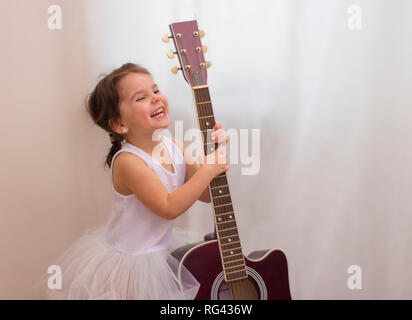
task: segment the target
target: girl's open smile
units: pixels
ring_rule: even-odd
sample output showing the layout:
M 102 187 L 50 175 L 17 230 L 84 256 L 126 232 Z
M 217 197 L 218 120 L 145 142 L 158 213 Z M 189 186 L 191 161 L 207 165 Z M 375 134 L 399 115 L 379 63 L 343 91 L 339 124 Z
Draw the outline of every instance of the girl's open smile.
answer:
M 165 110 L 164 106 L 162 106 L 158 108 L 150 115 L 153 119 L 158 120 L 165 118 L 169 117 L 168 116 Z

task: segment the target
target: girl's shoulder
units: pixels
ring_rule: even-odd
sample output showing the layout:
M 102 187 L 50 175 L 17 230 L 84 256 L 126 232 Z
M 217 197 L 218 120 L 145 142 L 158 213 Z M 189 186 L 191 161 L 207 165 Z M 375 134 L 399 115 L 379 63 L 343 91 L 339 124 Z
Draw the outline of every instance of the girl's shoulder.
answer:
M 127 150 L 122 150 L 116 157 L 113 162 L 113 168 L 114 172 L 117 168 L 117 171 L 123 171 L 123 169 L 127 169 L 128 167 L 138 165 L 143 167 L 144 166 L 148 167 L 147 163 L 146 162 L 143 158 L 139 156 L 134 153 Z
M 130 171 L 131 167 L 135 170 L 141 168 L 143 169 L 148 166 L 146 162 L 141 158 L 135 154 L 127 151 L 121 151 L 116 157 L 113 162 L 112 170 L 113 172 L 113 184 L 116 191 L 124 195 L 129 195 L 133 193 L 125 184 L 123 181 L 125 180 L 124 178 Z

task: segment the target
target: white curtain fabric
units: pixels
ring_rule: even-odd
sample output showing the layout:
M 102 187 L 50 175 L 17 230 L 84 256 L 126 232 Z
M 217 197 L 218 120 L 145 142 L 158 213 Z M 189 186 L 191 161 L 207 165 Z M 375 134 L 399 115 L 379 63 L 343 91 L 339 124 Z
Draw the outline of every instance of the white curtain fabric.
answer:
M 110 211 L 110 175 L 103 163 L 110 144 L 108 137 L 101 129 L 93 126 L 82 105 L 84 97 L 95 85 L 101 73 L 107 73 L 126 62 L 138 63 L 149 69 L 169 101 L 172 120 L 170 130 L 173 136 L 183 120 L 183 132 L 198 127 L 191 89 L 180 74 L 172 75 L 169 69 L 178 62 L 167 59 L 166 52 L 173 45 L 161 43 L 161 34 L 169 32 L 168 23 L 195 19 L 206 32 L 202 42 L 210 48 L 205 57 L 213 63 L 207 74 L 216 119 L 227 130 L 247 129 L 249 142 L 253 143 L 252 130 L 260 130 L 259 151 L 252 156 L 260 171 L 253 175 L 241 174 L 250 164 L 232 164 L 227 174 L 244 253 L 265 249 L 282 249 L 288 258 L 291 292 L 294 299 L 412 299 L 411 245 L 412 133 L 412 73 L 411 66 L 412 2 L 408 0 L 258 0 L 216 1 L 109 0 L 59 1 L 62 11 L 62 30 L 47 29 L 49 1 L 8 0 L 0 3 L 4 26 L 0 32 L 6 44 L 0 54 L 4 63 L 1 75 L 3 108 L 2 143 L 1 222 L 0 253 L 7 258 L 2 264 L 0 298 L 24 298 L 22 291 L 54 262 L 52 258 L 65 249 L 88 227 L 104 222 Z M 212 206 L 198 202 L 177 220 L 177 224 L 196 234 L 202 235 L 213 231 Z M 351 266 L 358 266 L 356 273 L 360 289 L 350 289 Z

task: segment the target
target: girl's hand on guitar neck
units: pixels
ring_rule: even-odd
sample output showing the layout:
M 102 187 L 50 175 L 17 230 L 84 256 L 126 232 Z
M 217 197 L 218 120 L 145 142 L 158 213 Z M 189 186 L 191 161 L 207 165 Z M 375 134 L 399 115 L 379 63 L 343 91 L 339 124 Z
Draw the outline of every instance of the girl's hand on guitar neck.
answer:
M 212 178 L 213 178 L 221 173 L 230 170 L 227 166 L 228 162 L 226 154 L 226 145 L 229 139 L 219 123 L 216 123 L 213 129 L 215 130 L 211 135 L 212 140 L 213 140 L 220 145 L 217 149 L 205 156 L 201 155 L 198 157 L 200 165 L 200 170 L 204 170 L 208 172 Z
M 225 132 L 222 128 L 220 123 L 216 123 L 213 128 L 215 131 L 211 133 L 211 136 L 212 140 L 213 140 L 220 145 L 225 145 L 228 143 L 229 139 Z

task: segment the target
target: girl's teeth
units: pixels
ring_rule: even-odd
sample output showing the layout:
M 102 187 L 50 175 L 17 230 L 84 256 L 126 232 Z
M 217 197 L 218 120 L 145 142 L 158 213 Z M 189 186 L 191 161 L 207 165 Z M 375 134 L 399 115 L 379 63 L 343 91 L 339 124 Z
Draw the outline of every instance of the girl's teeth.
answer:
M 164 114 L 163 110 L 162 112 L 158 114 L 155 116 L 152 117 L 156 119 L 158 118 L 164 115 Z
M 162 109 L 154 115 L 150 116 L 153 118 L 158 118 L 160 116 L 164 115 L 164 110 Z

